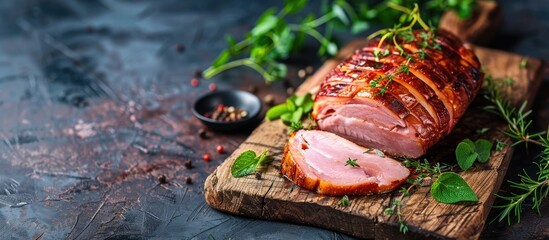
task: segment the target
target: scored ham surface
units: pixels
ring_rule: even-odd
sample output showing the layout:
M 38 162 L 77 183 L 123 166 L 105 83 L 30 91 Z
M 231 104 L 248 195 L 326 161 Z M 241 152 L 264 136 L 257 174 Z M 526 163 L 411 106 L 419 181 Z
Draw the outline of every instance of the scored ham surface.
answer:
M 379 49 L 378 48 L 379 39 L 374 39 L 364 48 L 356 52 L 332 71 L 326 78 L 316 96 L 313 111 L 313 115 L 320 129 L 334 133 L 363 146 L 379 149 L 391 155 L 413 157 L 420 157 L 433 145 L 450 132 L 478 92 L 483 77 L 478 60 L 472 51 L 467 48 L 453 35 L 444 31 L 438 31 L 433 38 L 429 38 L 429 32 L 417 30 L 413 32 L 414 39 L 410 41 L 398 38 L 397 43 L 404 49 L 403 54 L 396 48 L 392 40 L 387 39 Z M 386 50 L 390 50 L 383 54 L 374 54 L 377 49 L 382 53 Z
M 292 135 L 286 145 L 281 166 L 281 172 L 298 185 L 306 189 L 315 190 L 320 194 L 333 195 L 363 195 L 386 192 L 393 190 L 402 184 L 411 172 L 399 162 L 386 156 L 380 156 L 370 149 L 359 146 L 330 132 L 315 130 L 299 130 Z M 348 159 L 355 159 L 358 166 L 346 165 Z

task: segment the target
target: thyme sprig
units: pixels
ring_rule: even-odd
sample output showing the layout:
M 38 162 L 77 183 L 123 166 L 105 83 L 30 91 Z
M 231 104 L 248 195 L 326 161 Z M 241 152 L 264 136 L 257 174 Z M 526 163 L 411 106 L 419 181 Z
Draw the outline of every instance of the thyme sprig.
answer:
M 404 13 L 403 17 L 401 17 L 400 23 L 396 24 L 391 28 L 383 29 L 377 31 L 368 36 L 369 41 L 370 40 L 376 37 L 381 36 L 381 37 L 376 50 L 374 50 L 374 55 L 377 59 L 379 54 L 386 39 L 391 39 L 396 49 L 399 50 L 401 56 L 404 54 L 404 49 L 398 42 L 397 38 L 403 38 L 405 42 L 410 42 L 414 40 L 414 36 L 412 32 L 414 26 L 418 24 L 426 31 L 430 31 L 431 29 L 422 19 L 420 13 L 419 7 L 417 3 L 415 4 L 413 10 L 399 5 L 392 2 L 388 2 L 387 6 L 393 9 Z M 408 25 L 403 26 L 401 25 L 408 23 Z
M 390 83 L 393 81 L 394 76 L 400 73 L 410 74 L 409 69 L 408 63 L 409 65 L 409 59 L 405 64 L 401 65 L 396 71 L 390 74 L 388 74 L 384 76 L 379 76 L 375 79 L 371 81 L 370 82 L 369 84 L 371 88 L 379 88 L 380 90 L 375 95 L 379 95 L 383 96 L 386 92 Z M 387 80 L 384 85 L 379 83 L 383 80 Z
M 502 86 L 495 83 L 493 77 L 487 75 L 486 80 L 486 90 L 485 97 L 493 104 L 485 108 L 485 109 L 502 117 L 507 122 L 508 128 L 502 132 L 514 141 L 512 147 L 522 143 L 527 144 L 531 143 L 543 147 L 542 153 L 539 156 L 539 160 L 533 163 L 537 166 L 537 173 L 532 176 L 523 169 L 523 173 L 518 175 L 520 181 L 508 181 L 514 192 L 508 195 L 495 194 L 499 198 L 507 203 L 493 207 L 500 210 L 495 220 L 500 222 L 507 218 L 507 224 L 511 224 L 513 215 L 519 223 L 523 204 L 528 199 L 532 201 L 532 208 L 541 215 L 540 208 L 542 201 L 548 197 L 549 193 L 549 133 L 543 132 L 533 133 L 529 132 L 533 121 L 528 118 L 532 111 L 526 111 L 527 102 L 524 102 L 518 109 L 511 104 L 507 96 L 502 93 L 501 88 Z
M 408 232 L 408 228 L 406 224 L 403 216 L 402 211 L 404 205 L 403 202 L 405 198 L 410 196 L 412 192 L 419 190 L 422 186 L 426 178 L 434 179 L 444 172 L 451 171 L 453 167 L 449 165 L 442 163 L 436 163 L 432 165 L 425 158 L 423 161 L 416 159 L 409 159 L 407 158 L 403 160 L 403 165 L 408 168 L 413 168 L 415 169 L 412 177 L 408 178 L 405 182 L 410 186 L 403 187 L 399 190 L 400 196 L 392 201 L 388 207 L 384 209 L 384 214 L 389 215 L 396 215 L 399 224 L 399 228 L 400 232 L 404 233 Z

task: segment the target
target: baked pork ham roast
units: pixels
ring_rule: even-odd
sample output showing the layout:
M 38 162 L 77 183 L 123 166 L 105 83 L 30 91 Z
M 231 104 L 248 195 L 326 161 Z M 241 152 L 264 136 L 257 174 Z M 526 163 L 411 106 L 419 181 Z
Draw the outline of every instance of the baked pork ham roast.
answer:
M 431 32 L 415 29 L 407 38 L 401 37 L 397 38 L 397 46 L 391 39 L 387 39 L 378 47 L 380 39 L 374 39 L 364 48 L 356 52 L 330 73 L 322 84 L 316 96 L 313 111 L 313 115 L 320 129 L 334 133 L 363 146 L 379 149 L 391 155 L 419 158 L 433 145 L 450 132 L 480 89 L 483 76 L 477 57 L 454 36 L 446 31 Z
M 398 187 L 406 180 L 411 172 L 399 162 L 370 149 L 362 147 L 350 141 L 329 132 L 317 130 L 299 130 L 291 136 L 285 148 L 284 155 L 281 166 L 281 172 L 298 185 L 306 189 L 316 191 L 321 194 L 332 195 L 365 195 L 390 191 Z

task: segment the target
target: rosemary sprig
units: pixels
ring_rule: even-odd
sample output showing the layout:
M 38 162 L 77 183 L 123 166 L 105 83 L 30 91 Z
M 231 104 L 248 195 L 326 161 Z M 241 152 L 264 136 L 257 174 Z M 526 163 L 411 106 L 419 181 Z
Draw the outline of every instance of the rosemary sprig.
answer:
M 529 129 L 532 123 L 528 118 L 532 111 L 525 111 L 527 103 L 523 103 L 518 109 L 511 105 L 508 99 L 501 91 L 501 85 L 497 85 L 491 76 L 486 76 L 486 92 L 485 97 L 491 102 L 491 106 L 486 107 L 486 110 L 498 114 L 507 122 L 508 128 L 502 132 L 514 141 L 513 146 L 522 143 L 526 144 L 530 143 L 542 146 L 543 149 L 538 162 L 534 162 L 537 168 L 537 172 L 533 177 L 524 170 L 524 174 L 519 174 L 519 181 L 508 181 L 514 192 L 509 195 L 496 194 L 497 197 L 507 203 L 493 207 L 501 210 L 493 221 L 497 220 L 500 222 L 506 218 L 509 225 L 514 215 L 518 223 L 520 220 L 522 208 L 525 201 L 529 199 L 533 202 L 532 208 L 540 214 L 540 206 L 543 200 L 548 197 L 549 193 L 549 133 L 542 132 L 536 133 L 530 133 Z M 502 149 L 503 145 L 498 142 L 499 148 Z

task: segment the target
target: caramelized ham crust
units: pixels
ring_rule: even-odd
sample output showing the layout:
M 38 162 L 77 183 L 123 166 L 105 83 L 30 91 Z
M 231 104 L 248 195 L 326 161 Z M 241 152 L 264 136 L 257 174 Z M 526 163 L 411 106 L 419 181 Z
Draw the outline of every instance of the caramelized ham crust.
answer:
M 363 195 L 386 192 L 396 189 L 409 177 L 410 171 L 399 162 L 388 157 L 379 156 L 374 152 L 329 132 L 316 130 L 300 130 L 291 136 L 286 146 L 281 166 L 282 173 L 299 186 L 311 190 L 316 190 L 319 194 L 334 195 Z M 348 159 L 356 160 L 356 166 L 346 165 Z
M 465 47 L 456 37 L 445 31 L 439 31 L 433 37 L 429 37 L 431 33 L 417 30 L 413 32 L 414 40 L 409 42 L 402 39 L 397 41 L 403 50 L 403 54 L 395 47 L 393 41 L 386 41 L 378 48 L 379 39 L 371 41 L 368 46 L 358 51 L 332 71 L 322 84 L 316 96 L 312 115 L 316 120 L 320 129 L 335 133 L 360 145 L 380 149 L 392 155 L 418 157 L 424 154 L 428 149 L 451 131 L 474 98 L 480 88 L 483 76 L 480 70 L 480 64 L 473 52 Z

